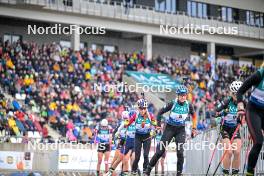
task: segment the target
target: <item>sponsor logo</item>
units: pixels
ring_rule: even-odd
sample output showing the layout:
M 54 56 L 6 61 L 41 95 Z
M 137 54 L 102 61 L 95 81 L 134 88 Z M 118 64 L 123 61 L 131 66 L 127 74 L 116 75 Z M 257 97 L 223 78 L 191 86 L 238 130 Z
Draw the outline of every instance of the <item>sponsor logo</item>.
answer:
M 65 154 L 62 154 L 60 157 L 60 163 L 68 163 L 69 161 L 69 155 Z
M 6 160 L 8 164 L 13 164 L 14 162 L 14 158 L 11 156 L 7 156 Z

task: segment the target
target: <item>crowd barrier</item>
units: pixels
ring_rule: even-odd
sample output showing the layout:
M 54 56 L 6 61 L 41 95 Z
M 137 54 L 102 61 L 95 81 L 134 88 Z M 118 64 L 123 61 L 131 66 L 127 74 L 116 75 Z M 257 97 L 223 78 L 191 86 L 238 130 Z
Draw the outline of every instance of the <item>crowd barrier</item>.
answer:
M 7 171 L 13 170 L 26 171 L 53 172 L 55 173 L 62 172 L 88 172 L 96 170 L 97 158 L 97 146 L 90 144 L 57 144 L 59 143 L 49 144 L 37 143 L 23 144 L 1 143 L 0 146 L 0 171 Z M 184 157 L 185 155 L 184 169 L 184 173 L 189 174 L 202 174 L 206 173 L 208 165 L 212 152 L 209 148 L 209 145 L 205 145 L 202 150 L 193 149 L 185 150 Z M 176 171 L 177 159 L 175 149 L 175 143 L 170 143 L 165 161 L 165 172 L 172 173 Z M 214 144 L 216 140 L 218 133 L 216 129 L 212 129 L 208 131 L 200 134 L 192 140 L 188 140 L 187 143 L 192 144 L 198 144 L 207 141 L 208 144 Z M 241 156 L 241 166 L 240 171 L 244 170 L 243 169 L 248 141 L 248 131 L 245 126 L 240 129 L 243 142 Z M 264 149 L 262 149 L 256 169 L 256 173 L 264 173 Z M 212 173 L 216 167 L 222 155 L 222 151 L 217 150 L 212 163 L 210 173 Z M 153 139 L 151 150 L 148 157 L 153 157 L 155 150 Z M 143 157 L 142 155 L 139 166 L 142 171 Z M 113 149 L 109 162 L 110 164 L 115 152 Z M 102 170 L 104 170 L 104 166 L 102 163 Z M 217 172 L 220 173 L 220 168 Z M 120 168 L 116 169 L 120 171 Z

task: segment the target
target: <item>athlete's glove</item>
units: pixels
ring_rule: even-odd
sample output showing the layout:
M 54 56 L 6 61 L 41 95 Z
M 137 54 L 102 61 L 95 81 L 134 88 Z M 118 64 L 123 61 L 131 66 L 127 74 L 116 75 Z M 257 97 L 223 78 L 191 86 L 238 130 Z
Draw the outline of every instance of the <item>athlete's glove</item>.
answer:
M 197 133 L 197 132 L 196 128 L 192 128 L 191 138 L 192 136 L 192 138 L 196 137 Z
M 116 131 L 115 136 L 116 139 L 120 138 L 120 134 L 121 133 L 117 132 Z
M 124 123 L 124 125 L 126 128 L 129 124 L 129 120 L 125 120 Z
M 155 130 L 151 130 L 153 131 L 150 131 L 150 134 L 151 138 L 155 136 L 156 134 Z

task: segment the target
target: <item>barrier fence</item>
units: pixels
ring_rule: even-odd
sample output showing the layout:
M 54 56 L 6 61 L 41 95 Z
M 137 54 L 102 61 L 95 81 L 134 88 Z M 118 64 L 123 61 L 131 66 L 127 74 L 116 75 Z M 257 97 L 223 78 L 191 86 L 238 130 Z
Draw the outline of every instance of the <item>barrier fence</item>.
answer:
M 97 146 L 90 144 L 83 145 L 79 144 L 47 144 L 39 143 L 23 144 L 1 143 L 0 146 L 0 168 L 1 172 L 15 171 L 35 171 L 58 174 L 59 173 L 87 173 L 96 171 L 97 157 Z M 205 174 L 207 169 L 212 152 L 209 148 L 209 145 L 205 145 L 201 150 L 193 149 L 185 150 L 184 173 L 191 175 L 198 174 L 199 175 Z M 175 173 L 176 170 L 177 160 L 175 149 L 175 143 L 171 143 L 168 148 L 167 157 L 165 160 L 165 171 L 168 173 Z M 200 144 L 207 141 L 210 144 L 214 144 L 216 140 L 218 132 L 215 128 L 200 134 L 192 140 L 190 140 L 186 143 L 193 144 Z M 248 142 L 248 131 L 246 127 L 242 127 L 241 130 L 242 143 L 241 160 L 241 165 L 240 170 L 242 172 L 245 161 L 246 150 Z M 264 173 L 264 148 L 263 148 L 260 155 L 256 169 L 256 172 L 263 175 Z M 222 150 L 217 150 L 211 166 L 210 173 L 212 174 L 218 163 L 222 155 Z M 152 146 L 149 155 L 151 158 L 154 154 L 154 142 L 152 142 Z M 143 159 L 142 155 L 139 165 L 142 172 Z M 114 155 L 114 150 L 112 150 L 109 164 L 112 160 Z M 216 173 L 220 174 L 221 169 Z M 104 166 L 102 163 L 102 168 L 104 171 Z M 116 169 L 120 171 L 120 168 Z
M 188 163 L 193 163 L 191 164 L 186 164 L 186 168 L 185 168 L 187 173 L 206 173 L 213 150 L 210 150 L 208 146 L 203 150 L 191 150 L 185 151 L 185 157 L 186 155 L 185 162 Z M 244 165 L 246 157 L 247 149 L 249 141 L 250 143 L 249 150 L 250 148 L 251 150 L 252 146 L 251 140 L 250 142 L 248 138 L 249 133 L 247 127 L 248 126 L 244 126 L 240 128 L 240 132 L 242 140 L 240 172 L 244 171 L 243 170 Z M 215 144 L 218 134 L 219 128 L 218 130 L 214 129 L 212 129 L 204 133 L 203 133 L 197 136 L 192 142 L 195 143 L 199 143 L 202 141 L 208 141 L 208 143 Z M 264 147 L 263 147 L 260 154 L 256 168 L 256 173 L 260 173 L 264 176 Z M 223 150 L 216 150 L 216 153 L 214 154 L 214 158 L 211 164 L 211 168 L 209 173 L 213 173 L 216 167 L 222 156 L 223 152 Z M 220 166 L 217 173 L 221 174 L 221 168 Z

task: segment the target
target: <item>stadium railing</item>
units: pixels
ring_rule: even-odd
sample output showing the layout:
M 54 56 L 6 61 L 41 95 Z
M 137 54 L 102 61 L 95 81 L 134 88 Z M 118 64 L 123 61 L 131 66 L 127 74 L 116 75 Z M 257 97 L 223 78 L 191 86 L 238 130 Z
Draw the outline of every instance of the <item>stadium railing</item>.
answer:
M 191 164 L 185 165 L 185 171 L 188 173 L 204 173 L 207 169 L 213 150 L 210 150 L 209 146 L 207 146 L 202 150 L 186 150 L 185 153 L 186 159 L 185 163 L 193 163 Z M 200 134 L 195 138 L 192 141 L 194 145 L 202 142 L 203 141 L 207 141 L 206 144 L 215 144 L 215 142 L 218 136 L 218 130 L 215 129 L 217 128 L 212 128 L 205 132 Z M 242 140 L 241 157 L 240 171 L 243 171 L 243 169 L 245 161 L 245 156 L 247 152 L 247 147 L 249 142 L 248 138 L 249 134 L 247 126 L 242 126 L 240 130 L 241 138 Z M 264 173 L 264 147 L 263 147 L 258 161 L 256 169 L 256 173 Z M 223 152 L 223 150 L 216 150 L 213 161 L 211 165 L 211 168 L 209 173 L 213 172 L 214 168 L 216 168 L 216 167 L 222 156 Z M 222 169 L 218 168 L 218 173 L 222 173 L 219 171 Z M 250 149 L 251 147 L 252 149 L 252 144 L 250 142 Z

